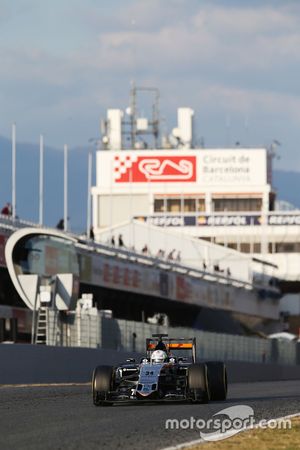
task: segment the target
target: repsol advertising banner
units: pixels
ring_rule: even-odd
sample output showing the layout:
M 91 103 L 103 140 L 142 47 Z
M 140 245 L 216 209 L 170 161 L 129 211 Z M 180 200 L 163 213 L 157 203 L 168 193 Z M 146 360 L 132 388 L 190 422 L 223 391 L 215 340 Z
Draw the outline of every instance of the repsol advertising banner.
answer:
M 138 220 L 152 225 L 159 226 L 175 227 L 188 226 L 194 226 L 196 223 L 196 217 L 194 216 L 172 215 L 166 215 L 162 216 L 137 216 L 133 219 Z
M 271 225 L 300 225 L 300 215 L 286 214 L 273 214 L 275 215 L 268 216 L 268 224 Z
M 259 216 L 224 215 L 222 216 L 204 215 L 199 216 L 169 215 L 165 215 L 163 216 L 145 216 L 135 217 L 136 220 L 139 220 L 152 225 L 166 227 L 194 226 L 239 226 L 256 225 L 260 225 L 261 221 Z
M 300 214 L 273 214 L 268 216 L 254 215 L 193 215 L 168 215 L 138 216 L 134 217 L 134 219 L 157 226 L 168 227 L 205 226 L 256 226 L 265 224 L 272 226 L 285 226 L 300 225 Z

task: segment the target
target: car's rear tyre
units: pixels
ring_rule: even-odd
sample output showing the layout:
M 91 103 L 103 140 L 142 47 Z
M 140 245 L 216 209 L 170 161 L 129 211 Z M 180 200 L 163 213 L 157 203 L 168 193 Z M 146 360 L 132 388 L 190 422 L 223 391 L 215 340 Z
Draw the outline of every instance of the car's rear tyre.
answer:
M 188 396 L 190 400 L 194 403 L 207 403 L 210 399 L 210 395 L 208 383 L 207 369 L 206 364 L 194 364 L 189 367 L 187 376 Z
M 217 401 L 221 401 L 226 400 L 227 394 L 227 372 L 225 364 L 222 362 L 213 361 L 213 362 L 206 362 L 208 373 L 208 383 L 210 392 L 211 400 Z
M 93 404 L 96 406 L 110 406 L 113 404 L 109 399 L 109 392 L 113 390 L 113 375 L 114 371 L 112 366 L 99 366 L 94 369 L 92 380 L 92 386 Z

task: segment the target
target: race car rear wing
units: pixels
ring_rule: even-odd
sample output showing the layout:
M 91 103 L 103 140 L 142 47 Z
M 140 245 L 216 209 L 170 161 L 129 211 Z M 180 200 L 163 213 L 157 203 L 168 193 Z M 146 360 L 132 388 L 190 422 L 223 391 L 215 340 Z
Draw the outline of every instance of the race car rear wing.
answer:
M 160 335 L 152 335 L 152 338 L 146 338 L 146 349 L 148 354 L 157 349 L 163 349 L 164 345 L 167 352 L 177 350 L 191 350 L 193 363 L 197 362 L 196 361 L 196 338 L 170 338 L 166 335 L 158 334 Z

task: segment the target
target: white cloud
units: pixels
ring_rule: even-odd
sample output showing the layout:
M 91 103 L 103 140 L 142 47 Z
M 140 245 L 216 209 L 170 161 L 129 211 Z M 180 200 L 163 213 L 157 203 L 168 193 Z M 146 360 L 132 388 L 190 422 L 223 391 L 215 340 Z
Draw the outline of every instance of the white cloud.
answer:
M 271 116 L 275 114 L 280 114 L 290 120 L 294 120 L 300 126 L 300 97 L 289 94 L 280 93 L 264 90 L 255 90 L 230 87 L 223 85 L 210 85 L 210 86 L 202 90 L 198 95 L 205 105 L 209 105 L 213 101 L 218 107 L 225 111 L 229 109 L 234 112 L 244 115 L 250 114 L 254 115 L 263 111 Z
M 31 45 L 25 45 L 20 37 L 18 45 L 12 46 L 11 42 L 0 41 L 0 58 L 1 62 L 0 81 L 3 87 L 2 102 L 8 102 L 13 115 L 13 108 L 18 109 L 21 99 L 25 103 L 29 102 L 32 110 L 27 118 L 28 124 L 31 117 L 36 120 L 42 112 L 47 119 L 60 126 L 59 121 L 72 115 L 74 123 L 81 123 L 82 115 L 112 106 L 122 107 L 129 89 L 129 80 L 134 79 L 140 84 L 150 84 L 160 88 L 163 97 L 162 108 L 191 104 L 196 110 L 209 111 L 212 116 L 221 110 L 228 113 L 254 115 L 257 111 L 284 119 L 299 126 L 300 105 L 299 92 L 289 82 L 300 69 L 300 7 L 294 2 L 283 2 L 272 7 L 272 2 L 254 7 L 241 1 L 239 7 L 209 1 L 177 0 L 151 0 L 118 2 L 119 8 L 98 2 L 88 2 L 79 10 L 80 1 L 68 9 L 63 1 L 64 6 L 60 11 L 70 23 L 67 38 L 62 27 L 54 28 L 57 42 L 67 40 L 72 41 L 72 32 L 77 27 L 81 29 L 75 39 L 85 34 L 85 39 L 78 45 L 70 46 L 68 51 L 56 52 L 56 48 L 43 46 L 42 41 L 33 40 Z M 16 97 L 13 89 L 17 85 L 21 86 Z M 28 8 L 34 3 L 29 0 L 23 4 Z
M 124 7 L 107 22 L 111 24 L 111 29 L 99 29 L 98 36 L 87 45 L 71 53 L 59 56 L 38 48 L 38 42 L 34 47 L 5 51 L 2 43 L 1 58 L 6 76 L 14 72 L 14 67 L 20 70 L 15 70 L 15 74 L 21 74 L 23 78 L 42 79 L 46 82 L 62 85 L 77 77 L 79 72 L 89 70 L 111 72 L 118 70 L 120 74 L 161 73 L 162 77 L 176 77 L 183 73 L 192 77 L 211 71 L 213 77 L 227 73 L 246 74 L 271 70 L 274 74 L 274 69 L 300 63 L 300 29 L 298 29 L 299 15 L 295 15 L 293 9 L 283 8 L 274 10 L 270 7 L 258 8 L 231 8 L 216 6 L 198 6 L 197 13 L 193 16 L 183 7 L 187 3 L 177 0 L 167 4 L 157 0 L 135 3 L 128 8 Z M 94 14 L 93 20 L 100 25 L 107 19 L 99 14 Z
M 173 9 L 166 3 L 156 0 L 152 2 L 138 2 L 129 8 L 121 10 L 115 19 L 95 16 L 93 20 L 99 24 L 98 38 L 87 53 L 77 55 L 78 61 L 103 70 L 115 70 L 119 68 L 126 71 L 134 70 L 153 71 L 158 68 L 163 73 L 175 70 L 181 71 L 183 66 L 188 70 L 201 69 L 209 64 L 211 69 L 228 72 L 245 70 L 250 71 L 270 70 L 283 65 L 300 63 L 300 54 L 298 50 L 300 42 L 299 11 L 285 7 L 274 9 L 270 6 L 261 8 L 234 8 L 206 6 L 198 6 L 195 16 L 184 10 L 182 2 L 172 2 Z M 109 23 L 109 28 L 101 29 L 101 23 Z
M 168 0 L 167 2 L 160 0 L 154 0 L 132 1 L 128 0 L 125 2 L 119 2 L 119 8 L 103 8 L 103 4 L 99 3 L 90 8 L 80 8 L 75 14 L 80 14 L 83 23 L 89 30 L 91 27 L 97 32 L 126 32 L 130 31 L 147 32 L 156 32 L 162 28 L 167 24 L 179 24 L 181 21 L 190 22 L 193 15 L 195 1 L 189 0 L 188 8 L 185 0 Z
M 258 8 L 244 7 L 242 3 L 240 8 L 214 6 L 209 6 L 202 9 L 195 15 L 193 22 L 197 28 L 201 27 L 205 27 L 218 34 L 224 35 L 249 34 L 253 37 L 253 33 L 257 33 L 261 34 L 287 32 L 291 29 L 296 29 L 298 26 L 298 18 L 294 14 L 294 8 L 287 9 L 284 5 L 281 8 L 275 9 L 270 6 L 263 6 Z

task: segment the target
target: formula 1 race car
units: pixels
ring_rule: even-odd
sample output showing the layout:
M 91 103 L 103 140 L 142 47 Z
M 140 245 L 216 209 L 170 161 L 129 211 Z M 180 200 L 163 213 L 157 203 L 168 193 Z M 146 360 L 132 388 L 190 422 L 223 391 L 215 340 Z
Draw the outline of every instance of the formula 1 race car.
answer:
M 146 340 L 146 356 L 138 363 L 132 358 L 117 367 L 105 366 L 99 366 L 95 368 L 92 378 L 92 384 L 93 402 L 95 406 L 109 406 L 116 402 L 127 401 L 164 401 L 168 400 L 179 401 L 189 401 L 193 403 L 206 403 L 210 400 L 225 400 L 227 395 L 227 374 L 225 364 L 221 362 L 207 362 L 196 363 L 196 338 L 185 338 L 174 339 L 162 334 L 156 334 Z M 185 356 L 177 356 L 180 351 Z

